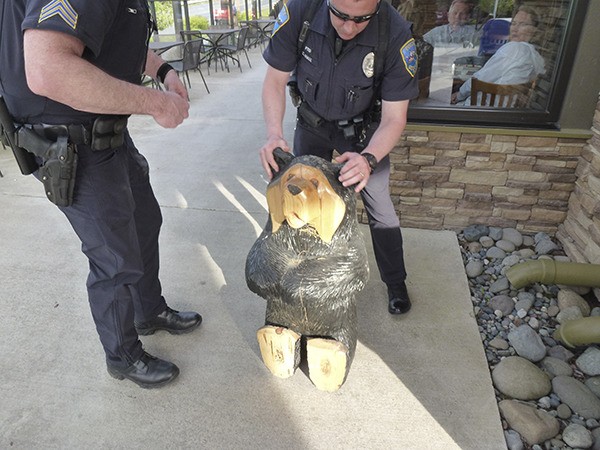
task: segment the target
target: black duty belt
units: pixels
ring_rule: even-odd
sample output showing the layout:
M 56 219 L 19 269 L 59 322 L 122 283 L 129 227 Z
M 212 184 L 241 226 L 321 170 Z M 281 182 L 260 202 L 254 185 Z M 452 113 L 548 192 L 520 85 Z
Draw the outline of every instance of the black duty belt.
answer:
M 62 125 L 40 124 L 22 124 L 21 126 L 31 129 L 41 136 L 51 140 L 55 140 L 60 137 L 67 137 L 70 143 L 77 145 L 88 145 L 95 151 L 101 151 L 122 146 L 124 142 L 124 135 L 127 124 L 128 116 L 100 116 L 91 125 L 75 124 Z
M 341 131 L 345 139 L 358 139 L 361 144 L 366 139 L 366 132 L 369 122 L 364 120 L 367 114 L 357 116 L 351 119 L 347 120 L 327 121 L 316 113 L 307 103 L 303 101 L 299 105 L 297 111 L 302 122 L 310 127 L 316 132 L 320 129 L 327 128 L 336 129 Z
M 76 145 L 90 145 L 92 141 L 92 125 L 59 125 L 37 124 L 24 124 L 24 126 L 33 130 L 39 135 L 51 140 L 55 140 L 59 137 L 64 136 L 68 137 L 69 142 Z

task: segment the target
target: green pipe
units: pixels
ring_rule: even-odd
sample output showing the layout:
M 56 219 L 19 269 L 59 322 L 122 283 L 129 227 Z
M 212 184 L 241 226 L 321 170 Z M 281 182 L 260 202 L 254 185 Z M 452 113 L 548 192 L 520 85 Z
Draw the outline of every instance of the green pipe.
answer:
M 560 262 L 550 259 L 539 259 L 537 260 L 524 262 L 511 267 L 506 271 L 506 275 L 511 284 L 518 289 L 531 283 L 538 282 L 545 284 L 555 284 L 577 286 L 600 287 L 600 265 L 596 264 L 591 264 L 567 262 Z
M 582 345 L 595 344 L 600 344 L 600 316 L 595 316 L 593 317 L 589 317 L 567 321 L 560 326 L 553 334 L 553 338 L 562 342 L 569 347 L 574 347 Z

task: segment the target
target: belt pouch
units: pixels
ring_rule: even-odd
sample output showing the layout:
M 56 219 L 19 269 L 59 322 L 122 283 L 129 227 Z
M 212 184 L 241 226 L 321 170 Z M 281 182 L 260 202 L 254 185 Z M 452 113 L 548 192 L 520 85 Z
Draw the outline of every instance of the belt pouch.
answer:
M 316 113 L 310 107 L 306 102 L 302 102 L 298 108 L 298 112 L 307 124 L 313 128 L 318 128 L 324 123 L 324 119 Z
M 355 137 L 356 135 L 355 130 L 355 126 L 354 122 L 347 120 L 341 120 L 337 122 L 337 124 L 338 128 L 343 131 L 344 138 L 347 139 L 351 139 Z
M 124 142 L 124 134 L 127 124 L 127 116 L 103 116 L 97 118 L 94 122 L 92 130 L 92 134 L 91 149 L 94 151 L 101 151 L 122 146 Z

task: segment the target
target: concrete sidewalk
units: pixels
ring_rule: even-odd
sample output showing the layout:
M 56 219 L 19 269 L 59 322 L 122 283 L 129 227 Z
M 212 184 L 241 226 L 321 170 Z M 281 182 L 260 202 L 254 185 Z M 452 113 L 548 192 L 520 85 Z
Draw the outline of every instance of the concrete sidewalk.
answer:
M 286 381 L 273 377 L 263 364 L 254 332 L 264 323 L 265 301 L 247 290 L 243 269 L 247 253 L 266 221 L 265 181 L 257 154 L 265 135 L 260 102 L 261 83 L 266 68 L 258 50 L 251 51 L 251 70 L 242 57 L 243 74 L 236 70 L 205 74 L 212 94 L 207 94 L 197 74 L 192 75 L 191 117 L 176 130 L 163 130 L 147 117 L 133 117 L 130 128 L 137 145 L 149 160 L 153 185 L 165 218 L 161 238 L 161 277 L 166 298 L 175 309 L 200 311 L 205 320 L 198 332 L 176 337 L 162 332 L 143 338 L 146 351 L 179 364 L 181 375 L 173 384 L 159 390 L 143 390 L 130 382 L 113 380 L 106 372 L 103 353 L 90 315 L 85 286 L 87 262 L 65 217 L 47 201 L 37 180 L 20 175 L 9 151 L 0 150 L 0 212 L 0 306 L 3 312 L 0 329 L 0 448 L 29 449 L 137 448 L 294 449 L 506 449 L 491 381 L 472 308 L 456 236 L 453 232 L 404 229 L 409 290 L 414 308 L 404 317 L 392 317 L 387 311 L 385 286 L 379 280 L 370 244 L 371 281 L 358 298 L 359 340 L 355 358 L 346 383 L 335 393 L 318 392 L 302 369 Z M 286 118 L 287 138 L 292 141 L 293 111 Z

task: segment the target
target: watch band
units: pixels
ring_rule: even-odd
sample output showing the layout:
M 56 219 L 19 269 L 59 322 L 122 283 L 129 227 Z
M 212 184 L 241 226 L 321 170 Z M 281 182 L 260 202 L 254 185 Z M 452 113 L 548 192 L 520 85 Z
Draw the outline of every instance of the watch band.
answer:
M 372 154 L 367 152 L 360 153 L 367 161 L 369 165 L 370 169 L 370 173 L 374 173 L 373 172 L 376 168 L 378 164 L 377 158 Z
M 169 64 L 165 62 L 161 65 L 157 71 L 157 78 L 160 82 L 164 84 L 164 82 L 166 75 L 170 70 L 174 70 L 174 68 Z

